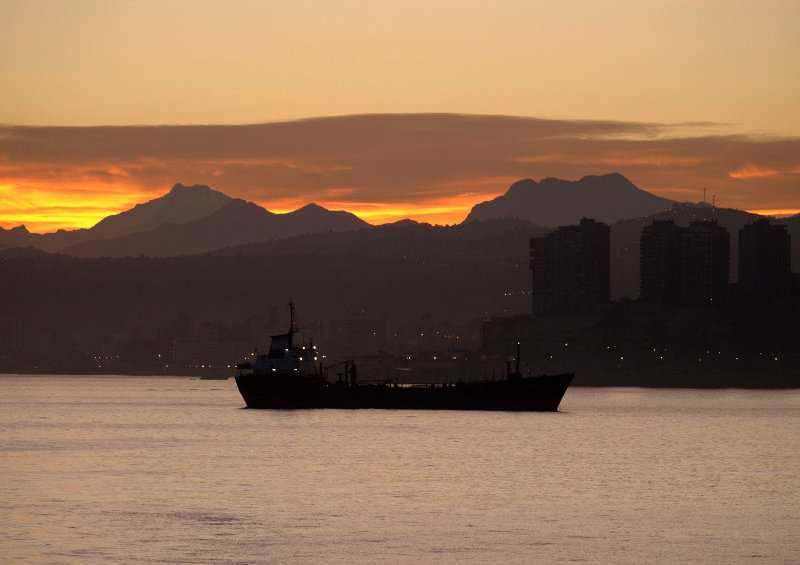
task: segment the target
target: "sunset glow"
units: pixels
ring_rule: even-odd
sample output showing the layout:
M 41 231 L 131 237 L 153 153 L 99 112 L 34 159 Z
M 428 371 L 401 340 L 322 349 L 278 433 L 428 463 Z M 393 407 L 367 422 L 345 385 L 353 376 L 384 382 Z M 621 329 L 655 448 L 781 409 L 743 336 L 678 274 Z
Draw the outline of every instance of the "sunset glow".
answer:
M 800 208 L 795 209 L 761 209 L 745 210 L 749 213 L 775 217 L 775 218 L 794 216 L 792 215 L 800 214 Z
M 510 117 L 410 114 L 406 115 L 353 116 L 247 126 L 186 127 L 182 126 L 94 128 L 0 128 L 0 226 L 7 229 L 25 224 L 30 231 L 43 232 L 92 226 L 104 218 L 166 194 L 175 183 L 207 185 L 231 197 L 252 201 L 275 213 L 288 212 L 313 202 L 329 209 L 350 211 L 373 225 L 407 218 L 436 225 L 463 222 L 473 206 L 502 194 L 518 179 L 555 177 L 576 180 L 586 175 L 620 172 L 642 189 L 673 200 L 699 202 L 705 193 L 720 206 L 751 210 L 799 210 L 800 139 L 726 136 L 681 137 L 682 130 L 674 125 L 662 128 L 676 137 L 656 135 L 657 125 L 613 122 L 572 122 Z
M 728 173 L 731 178 L 741 179 L 760 178 L 775 176 L 779 174 L 777 170 L 764 169 L 752 164 L 749 164 L 735 171 Z
M 374 224 L 408 218 L 433 223 L 460 223 L 476 203 L 501 195 L 519 178 L 567 178 L 619 171 L 642 189 L 676 200 L 700 201 L 704 191 L 726 206 L 755 210 L 800 210 L 800 112 L 800 60 L 795 23 L 800 20 L 800 4 L 781 0 L 758 6 L 745 0 L 684 2 L 550 1 L 383 3 L 340 2 L 240 3 L 233 10 L 213 1 L 109 3 L 92 0 L 68 2 L 8 0 L 0 9 L 6 29 L 0 38 L 0 120 L 0 136 L 0 227 L 26 226 L 34 232 L 89 227 L 102 218 L 163 195 L 176 183 L 207 185 L 230 196 L 256 202 L 273 211 L 290 211 L 313 201 L 327 208 L 348 210 Z
M 30 232 L 41 233 L 51 232 L 60 229 L 74 229 L 91 227 L 106 216 L 119 213 L 160 195 L 143 192 L 134 186 L 127 185 L 107 184 L 59 183 L 51 185 L 25 179 L 11 179 L 0 185 L 0 227 L 9 228 L 24 225 Z
M 0 503 L 0 564 L 161 563 L 637 563 L 800 563 L 800 35 L 799 0 L 0 0 Z

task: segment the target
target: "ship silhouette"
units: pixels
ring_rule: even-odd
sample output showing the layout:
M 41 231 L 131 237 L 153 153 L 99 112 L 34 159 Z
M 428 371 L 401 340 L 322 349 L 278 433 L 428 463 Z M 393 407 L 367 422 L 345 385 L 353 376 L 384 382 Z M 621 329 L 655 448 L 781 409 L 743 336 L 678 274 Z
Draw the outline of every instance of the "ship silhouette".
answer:
M 389 381 L 371 382 L 358 381 L 356 364 L 351 360 L 324 367 L 321 354 L 313 343 L 295 344 L 294 304 L 290 302 L 290 327 L 287 333 L 271 336 L 269 352 L 258 356 L 255 361 L 237 365 L 236 384 L 248 408 L 271 409 L 313 409 L 317 408 L 356 409 L 481 410 L 516 411 L 556 411 L 574 376 L 571 372 L 553 375 L 522 376 L 520 372 L 519 343 L 513 365 L 509 360 L 506 379 L 493 381 L 462 381 L 451 384 L 438 383 L 407 385 Z M 344 372 L 334 381 L 328 380 L 328 370 L 344 365 Z

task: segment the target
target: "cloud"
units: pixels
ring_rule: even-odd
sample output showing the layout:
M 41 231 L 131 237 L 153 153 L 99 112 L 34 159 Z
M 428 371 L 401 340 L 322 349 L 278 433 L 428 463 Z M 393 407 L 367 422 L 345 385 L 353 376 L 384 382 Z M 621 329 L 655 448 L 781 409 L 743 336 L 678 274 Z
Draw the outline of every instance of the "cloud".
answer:
M 795 215 L 800 213 L 800 209 L 794 208 L 788 209 L 754 209 L 746 210 L 751 213 L 768 216 L 781 217 L 786 217 Z
M 510 184 L 521 178 L 560 177 L 574 180 L 586 175 L 619 171 L 644 190 L 675 199 L 693 199 L 705 189 L 722 204 L 749 209 L 800 209 L 800 198 L 791 171 L 799 171 L 800 139 L 710 135 L 713 125 L 705 124 L 698 136 L 696 124 L 661 124 L 626 122 L 549 120 L 503 116 L 471 116 L 440 114 L 389 114 L 348 116 L 240 126 L 77 127 L 0 127 L 0 187 L 0 225 L 9 227 L 25 220 L 8 202 L 36 193 L 31 209 L 48 210 L 50 224 L 57 223 L 57 209 L 96 208 L 98 216 L 79 220 L 85 225 L 165 193 L 177 182 L 207 184 L 232 196 L 256 202 L 272 210 L 285 210 L 313 202 L 331 208 L 349 209 L 373 221 L 405 214 L 422 221 L 453 223 L 464 219 L 472 205 L 505 192 Z
M 764 169 L 752 164 L 748 164 L 734 171 L 727 173 L 731 178 L 740 179 L 759 178 L 773 176 L 780 174 L 777 170 Z
M 708 161 L 708 157 L 703 157 L 684 155 L 671 155 L 654 151 L 617 151 L 615 152 L 599 152 L 595 154 L 543 154 L 519 157 L 514 160 L 520 163 L 567 163 L 575 165 L 592 166 L 619 167 L 641 166 L 658 168 L 675 167 L 693 167 Z
M 60 181 L 55 186 L 47 179 L 39 178 L 5 177 L 0 180 L 0 226 L 8 228 L 24 224 L 32 231 L 38 232 L 55 230 L 61 228 L 77 228 L 90 227 L 104 217 L 130 208 L 137 204 L 158 195 L 154 193 L 140 192 L 135 184 L 105 183 L 78 181 Z

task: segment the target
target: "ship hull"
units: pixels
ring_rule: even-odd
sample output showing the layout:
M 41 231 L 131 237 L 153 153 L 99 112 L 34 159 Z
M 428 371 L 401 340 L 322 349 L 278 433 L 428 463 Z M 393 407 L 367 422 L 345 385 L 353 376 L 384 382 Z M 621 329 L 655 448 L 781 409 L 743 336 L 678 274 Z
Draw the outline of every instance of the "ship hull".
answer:
M 556 411 L 572 379 L 574 374 L 546 375 L 498 381 L 461 383 L 450 385 L 407 386 L 386 384 L 360 384 L 352 386 L 324 382 L 318 379 L 299 377 L 295 374 L 280 375 L 241 375 L 236 377 L 237 386 L 248 408 L 271 409 L 299 409 L 320 408 L 353 409 L 369 408 L 376 409 L 463 410 L 537 411 Z

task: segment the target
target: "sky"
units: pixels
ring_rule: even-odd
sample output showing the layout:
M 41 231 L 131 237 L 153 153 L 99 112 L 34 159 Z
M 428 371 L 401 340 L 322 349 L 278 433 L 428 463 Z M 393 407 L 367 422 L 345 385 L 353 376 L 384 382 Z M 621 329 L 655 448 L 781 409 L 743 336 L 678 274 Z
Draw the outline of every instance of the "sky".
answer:
M 701 201 L 703 188 L 721 205 L 768 212 L 800 212 L 800 2 L 771 0 L 521 1 L 428 0 L 424 2 L 341 1 L 69 1 L 3 0 L 0 4 L 0 140 L 0 227 L 26 226 L 33 232 L 85 226 L 167 192 L 174 183 L 207 184 L 232 196 L 251 200 L 273 211 L 287 211 L 312 201 L 332 209 L 349 209 L 373 224 L 407 217 L 436 224 L 462 221 L 472 205 L 503 193 L 515 179 L 554 176 L 571 179 L 617 171 L 642 188 L 676 200 Z

